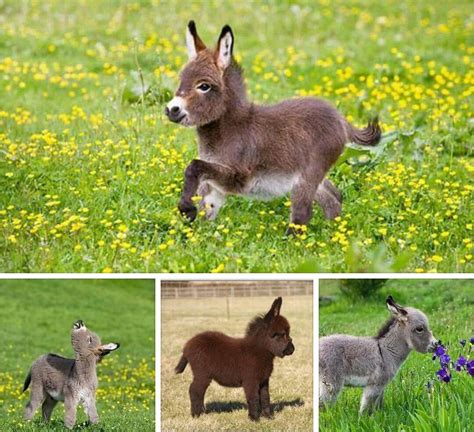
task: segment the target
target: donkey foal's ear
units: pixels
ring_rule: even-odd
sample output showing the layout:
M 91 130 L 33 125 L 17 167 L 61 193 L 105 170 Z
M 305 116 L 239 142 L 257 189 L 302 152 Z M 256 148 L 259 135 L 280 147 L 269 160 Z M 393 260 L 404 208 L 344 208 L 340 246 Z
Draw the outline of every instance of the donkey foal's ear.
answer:
M 389 295 L 386 300 L 387 307 L 391 313 L 397 317 L 404 317 L 406 316 L 408 312 L 401 306 L 396 303 L 395 302 L 392 296 Z
M 197 33 L 195 22 L 192 19 L 188 24 L 186 34 L 186 41 L 188 52 L 189 61 L 190 60 L 194 59 L 200 51 L 204 50 L 206 47 L 205 45 Z
M 266 315 L 264 319 L 268 321 L 268 320 L 272 320 L 272 319 L 280 314 L 280 311 L 282 303 L 282 297 L 277 297 L 279 298 L 275 299 L 269 311 Z
M 217 49 L 217 63 L 220 68 L 224 70 L 230 65 L 232 58 L 233 46 L 234 42 L 234 38 L 232 30 L 229 25 L 225 25 L 222 30 L 218 40 Z

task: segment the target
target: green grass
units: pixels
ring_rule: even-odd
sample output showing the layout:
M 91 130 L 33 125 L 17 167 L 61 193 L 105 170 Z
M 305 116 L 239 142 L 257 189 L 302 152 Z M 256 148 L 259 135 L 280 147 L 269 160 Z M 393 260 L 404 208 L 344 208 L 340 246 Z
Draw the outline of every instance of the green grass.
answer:
M 226 298 L 210 298 L 171 300 L 162 300 L 161 395 L 162 401 L 161 422 L 161 431 L 191 430 L 196 431 L 276 431 L 313 431 L 313 383 L 312 348 L 313 344 L 312 309 L 312 296 L 284 297 L 281 312 L 290 322 L 295 351 L 292 356 L 281 359 L 275 359 L 273 373 L 270 380 L 270 399 L 275 411 L 273 420 L 261 419 L 258 424 L 249 420 L 243 388 L 224 388 L 213 382 L 206 393 L 205 405 L 214 403 L 219 406 L 218 410 L 205 413 L 196 420 L 191 417 L 188 390 L 192 377 L 189 365 L 182 375 L 175 375 L 174 369 L 179 359 L 185 342 L 198 332 L 208 330 L 217 330 L 236 337 L 243 336 L 247 323 L 256 315 L 267 311 L 273 302 L 273 297 L 229 298 L 229 316 L 227 316 L 227 307 Z
M 208 2 L 205 15 L 198 2 L 98 1 L 64 2 L 51 0 L 38 2 L 5 1 L 0 9 L 0 89 L 0 270 L 12 272 L 168 272 L 419 271 L 472 272 L 472 193 L 473 189 L 472 132 L 472 47 L 468 46 L 470 1 L 465 0 L 430 3 L 405 1 L 314 1 Z M 195 131 L 168 123 L 163 114 L 164 104 L 178 85 L 178 72 L 187 59 L 184 45 L 186 21 L 195 18 L 204 41 L 213 46 L 223 24 L 231 23 L 235 34 L 235 54 L 244 67 L 251 99 L 264 104 L 299 95 L 315 95 L 331 100 L 358 127 L 377 112 L 388 137 L 379 154 L 369 154 L 365 161 L 351 159 L 335 167 L 330 175 L 344 193 L 343 218 L 326 222 L 317 208 L 305 234 L 292 240 L 284 236 L 289 214 L 287 197 L 264 203 L 236 197 L 230 198 L 214 223 L 199 219 L 189 226 L 176 211 L 185 167 L 197 154 Z M 150 92 L 142 99 L 139 66 Z
M 87 430 L 146 431 L 155 430 L 154 305 L 154 280 L 0 280 L 0 302 L 2 309 L 0 316 L 0 339 L 2 343 L 0 354 L 0 430 L 53 431 L 67 430 L 64 426 L 64 408 L 61 402 L 54 411 L 51 422 L 47 427 L 43 422 L 40 409 L 30 424 L 22 420 L 24 407 L 29 399 L 29 391 L 21 393 L 24 380 L 33 361 L 42 354 L 53 352 L 70 358 L 74 356 L 70 340 L 70 329 L 75 320 L 82 319 L 90 329 L 98 334 L 104 343 L 116 341 L 122 346 L 98 365 L 98 378 L 97 405 L 100 421 L 97 426 L 87 427 Z M 79 408 L 75 430 L 84 429 L 87 419 L 83 410 Z
M 328 409 L 320 410 L 319 426 L 321 431 L 389 431 L 458 432 L 471 430 L 474 419 L 474 404 L 472 399 L 473 379 L 467 373 L 459 374 L 453 372 L 452 381 L 448 384 L 438 382 L 435 375 L 439 365 L 431 359 L 431 354 L 424 354 L 411 353 L 395 378 L 387 387 L 383 409 L 372 416 L 359 416 L 358 412 L 362 389 L 345 388 L 334 406 Z M 427 314 L 433 334 L 447 344 L 452 357 L 459 355 L 461 346 L 458 341 L 473 336 L 472 322 L 474 303 L 474 284 L 472 280 L 389 280 L 375 299 L 355 302 L 341 297 L 329 306 L 320 307 L 320 335 L 339 333 L 359 335 L 375 335 L 389 315 L 385 305 L 385 297 L 390 293 L 400 304 L 419 308 Z M 333 281 L 321 281 L 320 286 L 323 293 L 333 293 Z M 429 393 L 426 386 L 429 380 L 434 380 L 434 386 Z

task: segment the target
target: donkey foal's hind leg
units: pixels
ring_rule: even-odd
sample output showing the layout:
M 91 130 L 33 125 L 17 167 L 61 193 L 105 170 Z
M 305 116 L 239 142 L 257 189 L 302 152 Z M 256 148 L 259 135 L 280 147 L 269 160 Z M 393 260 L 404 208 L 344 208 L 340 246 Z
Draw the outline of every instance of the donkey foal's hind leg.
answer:
M 333 219 L 341 214 L 342 206 L 341 207 L 342 198 L 340 193 L 337 189 L 328 179 L 324 179 L 321 183 L 316 191 L 315 195 L 315 199 L 318 203 L 324 212 L 324 216 L 328 219 Z
M 343 386 L 343 382 L 342 378 L 338 378 L 335 376 L 331 376 L 323 374 L 320 369 L 319 405 L 321 407 L 334 404 L 337 400 L 340 392 Z
M 58 401 L 55 400 L 48 395 L 47 395 L 43 403 L 42 408 L 42 412 L 43 418 L 45 422 L 49 422 L 51 417 L 52 412 L 56 405 L 57 405 Z
M 211 380 L 207 379 L 202 379 L 198 380 L 195 378 L 191 384 L 189 388 L 189 392 L 191 403 L 191 413 L 193 417 L 197 417 L 201 415 L 204 411 L 204 399 L 205 393 L 207 389 L 210 384 Z
M 291 223 L 298 225 L 307 225 L 312 216 L 312 207 L 316 192 L 322 176 L 313 176 L 310 178 L 301 177 L 291 191 Z M 287 235 L 291 235 L 298 234 L 299 230 L 294 227 L 289 227 L 287 231 Z
M 36 411 L 43 402 L 45 398 L 45 396 L 42 385 L 41 383 L 32 383 L 31 389 L 30 400 L 26 406 L 24 414 L 24 420 L 31 420 L 33 417 Z
M 204 209 L 206 219 L 210 220 L 214 220 L 217 216 L 220 209 L 225 201 L 225 195 L 221 192 L 206 182 L 201 183 L 198 189 L 198 195 L 202 196 L 202 200 L 200 204 L 200 209 Z

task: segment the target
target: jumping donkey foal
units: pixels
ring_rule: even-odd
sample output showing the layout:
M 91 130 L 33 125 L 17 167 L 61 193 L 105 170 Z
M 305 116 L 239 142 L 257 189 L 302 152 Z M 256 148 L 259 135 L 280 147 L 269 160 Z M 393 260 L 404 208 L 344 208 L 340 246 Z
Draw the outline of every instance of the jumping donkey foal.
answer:
M 88 330 L 83 322 L 79 320 L 73 324 L 71 335 L 71 342 L 76 355 L 74 359 L 69 359 L 53 354 L 47 354 L 40 357 L 34 362 L 24 384 L 23 391 L 24 393 L 31 384 L 31 391 L 30 400 L 26 407 L 24 415 L 25 420 L 31 420 L 41 403 L 44 422 L 48 422 L 54 408 L 59 401 L 64 401 L 65 407 L 65 426 L 71 429 L 75 426 L 77 405 L 82 404 L 91 423 L 95 424 L 100 420 L 97 413 L 95 396 L 98 383 L 96 371 L 96 365 L 109 353 L 119 348 L 119 343 L 101 344 L 99 336 Z
M 177 374 L 182 373 L 189 361 L 194 377 L 189 389 L 192 416 L 196 417 L 204 412 L 204 399 L 205 393 L 212 380 L 226 387 L 243 387 L 247 400 L 249 417 L 253 420 L 258 420 L 261 415 L 272 418 L 269 390 L 269 381 L 273 368 L 274 358 L 291 355 L 295 349 L 290 336 L 290 326 L 286 318 L 279 314 L 283 299 L 279 296 L 273 303 L 269 311 L 263 316 L 257 316 L 248 325 L 244 338 L 233 338 L 222 333 L 209 331 L 198 334 L 193 337 L 185 344 L 181 358 L 175 369 Z
M 319 402 L 320 406 L 329 405 L 336 401 L 343 386 L 364 387 L 359 413 L 366 411 L 370 412 L 382 406 L 385 387 L 394 377 L 412 349 L 422 353 L 435 350 L 438 343 L 429 328 L 428 320 L 425 314 L 418 309 L 399 306 L 390 295 L 385 302 L 392 315 L 375 337 L 360 337 L 345 335 L 331 335 L 320 339 L 319 346 L 319 357 L 320 391 Z
M 294 225 L 306 225 L 311 219 L 313 201 L 318 202 L 327 218 L 336 218 L 341 212 L 341 196 L 338 190 L 325 176 L 343 151 L 345 144 L 352 141 L 362 145 L 373 146 L 380 141 L 381 131 L 376 118 L 363 130 L 356 129 L 332 106 L 326 101 L 313 98 L 295 98 L 270 106 L 258 106 L 248 101 L 241 69 L 232 56 L 234 37 L 230 26 L 224 26 L 215 49 L 207 49 L 198 35 L 195 24 L 192 20 L 188 25 L 186 37 L 189 59 L 180 76 L 181 81 L 175 97 L 168 103 L 165 112 L 170 120 L 185 126 L 196 126 L 199 144 L 199 159 L 194 159 L 186 168 L 183 192 L 178 206 L 180 211 L 192 221 L 196 218 L 197 210 L 191 198 L 197 193 L 202 197 L 201 205 L 208 219 L 215 219 L 228 194 L 234 194 L 263 199 L 269 199 L 291 193 L 292 208 L 289 232 L 294 233 Z

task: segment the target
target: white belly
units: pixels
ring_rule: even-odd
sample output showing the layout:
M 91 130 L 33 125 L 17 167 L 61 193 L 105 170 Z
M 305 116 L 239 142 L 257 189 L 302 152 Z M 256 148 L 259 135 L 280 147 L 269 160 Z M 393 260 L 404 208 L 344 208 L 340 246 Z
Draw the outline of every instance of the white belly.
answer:
M 252 179 L 246 189 L 242 194 L 243 195 L 263 200 L 267 200 L 284 195 L 291 191 L 297 182 L 299 177 L 297 174 L 288 175 L 284 174 L 270 174 L 268 175 L 259 175 Z
M 62 392 L 54 390 L 48 390 L 47 392 L 50 396 L 53 399 L 57 401 L 64 401 L 64 396 Z
M 354 376 L 350 375 L 352 376 L 346 376 L 345 378 L 344 385 L 356 387 L 364 387 L 367 385 L 368 377 L 360 376 Z

